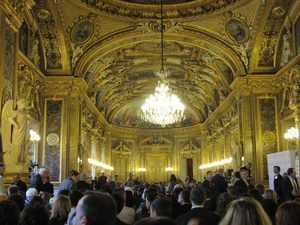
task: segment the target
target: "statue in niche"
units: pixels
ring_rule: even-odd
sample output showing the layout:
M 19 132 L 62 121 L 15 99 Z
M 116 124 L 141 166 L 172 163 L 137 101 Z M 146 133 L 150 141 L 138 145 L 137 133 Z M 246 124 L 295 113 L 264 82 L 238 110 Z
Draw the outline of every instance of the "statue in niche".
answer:
M 240 141 L 236 140 L 231 148 L 231 153 L 233 169 L 238 171 L 241 166 L 241 159 L 243 151 L 243 148 L 242 141 Z
M 5 105 L 2 112 L 2 126 L 3 145 L 5 152 L 5 160 L 7 164 L 11 163 L 12 165 L 16 163 L 17 164 L 24 164 L 26 160 L 30 158 L 29 152 L 26 145 L 27 123 L 27 117 L 28 103 L 25 99 L 21 99 L 17 101 L 17 105 L 16 109 L 13 109 L 13 101 L 9 100 Z
M 80 57 L 83 53 L 83 48 L 82 46 L 78 46 L 77 44 L 77 46 L 71 42 L 72 53 L 71 64 L 72 69 L 75 68 L 76 64 Z
M 32 48 L 31 50 L 31 54 L 30 58 L 34 64 L 35 64 L 38 68 L 40 63 L 39 48 L 39 41 L 38 36 L 35 36 L 33 42 Z
M 283 36 L 282 53 L 280 65 L 282 67 L 288 63 L 292 56 L 292 52 L 290 42 L 290 38 L 289 31 L 288 31 L 284 33 Z

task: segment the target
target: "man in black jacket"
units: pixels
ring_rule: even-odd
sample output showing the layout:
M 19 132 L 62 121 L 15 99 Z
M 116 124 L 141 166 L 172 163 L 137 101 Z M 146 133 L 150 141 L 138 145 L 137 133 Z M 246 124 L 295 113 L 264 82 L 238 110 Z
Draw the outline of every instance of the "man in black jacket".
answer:
M 13 176 L 13 181 L 12 185 L 17 185 L 19 187 L 19 191 L 25 194 L 27 190 L 27 186 L 21 179 L 20 175 L 18 173 Z
M 44 167 L 41 167 L 38 172 L 33 178 L 30 185 L 30 188 L 37 188 L 35 189 L 39 192 L 42 191 L 46 191 L 44 189 L 43 179 L 44 179 L 49 176 L 49 172 L 48 168 Z
M 290 168 L 287 170 L 288 176 L 283 179 L 282 186 L 282 191 L 284 199 L 284 201 L 294 200 L 295 198 L 300 196 L 300 188 L 298 182 L 296 178 L 296 174 L 297 174 L 294 168 Z
M 179 225 L 187 225 L 190 219 L 193 218 L 199 218 L 201 221 L 201 225 L 218 225 L 220 218 L 219 216 L 205 209 L 204 209 L 203 205 L 206 198 L 205 195 L 204 191 L 200 188 L 193 188 L 190 193 L 191 197 L 192 207 L 190 211 L 180 216 L 176 219 L 176 224 Z
M 241 196 L 248 193 L 248 185 L 247 181 L 248 173 L 248 169 L 245 167 L 241 167 L 239 173 L 240 171 L 240 179 L 236 180 L 233 186 L 234 192 L 237 197 Z
M 216 175 L 212 178 L 212 182 L 214 185 L 215 191 L 219 194 L 223 194 L 221 193 L 227 192 L 227 188 L 228 184 L 225 179 L 223 175 L 224 173 L 224 169 L 220 168 L 217 171 Z
M 274 175 L 275 173 L 274 178 L 274 189 L 277 194 L 277 198 L 279 203 L 283 202 L 284 198 L 283 200 L 282 191 L 282 186 L 283 178 L 280 173 L 280 167 L 278 166 L 274 166 L 273 169 Z

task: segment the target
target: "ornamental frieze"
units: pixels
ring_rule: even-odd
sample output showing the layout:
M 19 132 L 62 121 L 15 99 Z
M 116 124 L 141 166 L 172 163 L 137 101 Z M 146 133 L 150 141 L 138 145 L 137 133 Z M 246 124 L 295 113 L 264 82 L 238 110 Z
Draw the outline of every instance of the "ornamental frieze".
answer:
M 99 0 L 80 0 L 81 3 L 91 8 L 103 13 L 117 16 L 121 17 L 125 17 L 133 19 L 156 19 L 160 18 L 160 10 L 159 5 L 139 4 L 139 5 L 128 3 L 121 1 Z M 170 6 L 166 5 L 164 11 L 163 15 L 165 19 L 186 18 L 191 18 L 206 15 L 219 12 L 226 9 L 239 3 L 243 3 L 244 4 L 249 1 L 243 0 L 223 0 L 203 1 L 194 1 L 187 4 L 180 4 L 180 6 Z

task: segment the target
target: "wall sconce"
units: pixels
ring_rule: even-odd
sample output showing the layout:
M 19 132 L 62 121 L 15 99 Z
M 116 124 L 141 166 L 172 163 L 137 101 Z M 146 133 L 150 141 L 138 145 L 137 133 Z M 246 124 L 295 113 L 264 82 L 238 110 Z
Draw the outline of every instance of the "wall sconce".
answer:
M 172 172 L 173 170 L 173 168 L 172 167 L 169 167 L 165 168 L 165 171 L 168 172 Z
M 146 172 L 146 168 L 138 168 L 137 171 L 140 172 Z
M 284 135 L 284 138 L 288 140 L 297 139 L 299 138 L 299 132 L 297 128 L 293 127 L 292 127 L 286 131 Z
M 30 139 L 29 137 L 30 142 L 35 143 L 40 141 L 40 136 L 36 131 L 32 130 L 30 130 L 29 133 L 30 135 Z
M 293 127 L 292 127 L 286 131 L 284 135 L 284 139 L 288 140 L 287 141 L 288 149 L 295 150 L 293 149 L 297 149 L 297 141 L 299 138 L 299 132 L 297 128 Z
M 212 163 L 204 164 L 200 166 L 199 165 L 199 169 L 205 169 L 213 167 L 220 166 L 231 163 L 233 158 L 231 156 L 230 158 L 226 158 L 222 160 L 213 162 Z

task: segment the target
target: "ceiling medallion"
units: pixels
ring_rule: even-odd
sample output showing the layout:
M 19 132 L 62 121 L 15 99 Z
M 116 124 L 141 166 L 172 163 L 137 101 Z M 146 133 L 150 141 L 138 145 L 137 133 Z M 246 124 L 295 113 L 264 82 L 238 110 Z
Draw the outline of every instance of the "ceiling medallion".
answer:
M 141 117 L 147 122 L 165 127 L 165 126 L 180 122 L 186 118 L 184 113 L 185 107 L 181 102 L 179 98 L 174 94 L 173 95 L 171 89 L 166 79 L 169 73 L 164 69 L 163 60 L 163 32 L 164 28 L 163 23 L 163 13 L 162 0 L 161 1 L 161 22 L 160 26 L 161 34 L 161 71 L 157 72 L 157 76 L 159 77 L 159 81 L 154 93 L 146 99 L 144 104 L 141 109 L 142 113 Z

